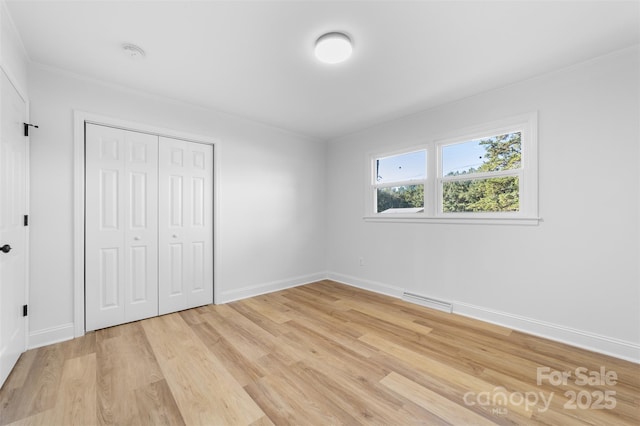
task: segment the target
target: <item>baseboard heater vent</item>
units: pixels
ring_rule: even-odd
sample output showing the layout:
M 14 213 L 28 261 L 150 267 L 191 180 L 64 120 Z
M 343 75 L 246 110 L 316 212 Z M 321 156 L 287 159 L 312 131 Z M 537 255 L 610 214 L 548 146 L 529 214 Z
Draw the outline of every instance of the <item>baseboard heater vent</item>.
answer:
M 451 303 L 435 299 L 412 293 L 404 292 L 401 299 L 414 303 L 419 304 L 426 307 L 438 310 L 449 313 L 452 313 L 452 305 Z

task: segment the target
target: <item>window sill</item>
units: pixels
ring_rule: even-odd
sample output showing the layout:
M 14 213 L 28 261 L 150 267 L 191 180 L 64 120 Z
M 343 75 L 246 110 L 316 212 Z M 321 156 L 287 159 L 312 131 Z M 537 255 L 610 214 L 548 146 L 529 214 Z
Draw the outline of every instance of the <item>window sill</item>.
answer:
M 488 225 L 508 225 L 537 226 L 542 220 L 542 218 L 534 217 L 502 217 L 504 218 L 495 217 L 433 217 L 421 215 L 376 215 L 374 216 L 364 216 L 363 219 L 367 222 L 407 223 L 443 224 Z

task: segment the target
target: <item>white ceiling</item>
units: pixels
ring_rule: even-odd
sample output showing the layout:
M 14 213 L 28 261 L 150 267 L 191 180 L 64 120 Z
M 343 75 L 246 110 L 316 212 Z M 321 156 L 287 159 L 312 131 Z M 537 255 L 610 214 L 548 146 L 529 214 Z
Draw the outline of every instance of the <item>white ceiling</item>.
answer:
M 31 61 L 88 77 L 242 116 L 320 139 L 329 139 L 382 122 L 524 79 L 639 43 L 640 39 L 640 2 L 636 1 L 290 1 L 54 1 L 7 0 L 8 7 Z M 315 59 L 312 52 L 316 38 L 327 31 L 345 31 L 354 40 L 354 54 L 347 63 L 326 66 Z M 137 44 L 147 52 L 146 58 L 136 61 L 126 57 L 120 46 L 126 42 Z

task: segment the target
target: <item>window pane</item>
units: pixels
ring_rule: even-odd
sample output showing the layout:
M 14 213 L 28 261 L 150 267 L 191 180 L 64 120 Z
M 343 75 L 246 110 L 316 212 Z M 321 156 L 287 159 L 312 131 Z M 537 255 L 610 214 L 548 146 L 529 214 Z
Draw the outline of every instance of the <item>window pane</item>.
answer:
M 412 185 L 392 187 L 382 188 L 377 188 L 377 213 L 416 213 L 422 211 L 424 207 L 424 185 Z M 395 209 L 413 209 L 411 210 L 397 210 Z
M 484 172 L 518 169 L 521 164 L 521 132 L 514 132 L 496 136 L 448 145 L 442 147 L 442 176 L 452 176 Z
M 453 181 L 447 181 L 443 182 L 443 212 L 515 212 L 519 211 L 519 178 L 512 176 L 502 177 L 475 180 Z
M 404 154 L 376 159 L 376 183 L 385 183 L 416 180 L 422 180 L 426 179 L 426 151 L 422 150 Z

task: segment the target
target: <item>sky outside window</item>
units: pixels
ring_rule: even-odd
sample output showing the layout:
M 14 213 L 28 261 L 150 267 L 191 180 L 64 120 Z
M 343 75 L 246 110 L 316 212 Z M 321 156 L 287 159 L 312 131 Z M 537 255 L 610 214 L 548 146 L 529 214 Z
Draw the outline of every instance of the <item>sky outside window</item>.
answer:
M 377 171 L 376 182 L 380 184 L 395 182 L 417 180 L 422 180 L 426 179 L 426 151 L 422 150 L 404 154 L 377 159 Z
M 481 145 L 481 141 L 489 141 L 495 144 L 501 143 L 506 145 L 510 144 L 517 148 L 516 152 L 512 149 L 499 153 L 504 158 L 511 157 L 520 152 L 520 140 L 521 132 L 513 132 L 495 136 L 475 139 L 469 141 L 442 146 L 442 176 L 457 174 L 471 173 L 490 160 L 490 154 L 487 150 L 487 145 Z M 505 169 L 520 168 L 520 162 L 511 164 Z
M 446 176 L 453 173 L 459 173 L 468 172 L 471 168 L 476 169 L 483 164 L 486 152 L 486 148 L 480 144 L 481 139 L 477 139 L 471 141 L 443 146 L 442 149 L 442 175 Z

